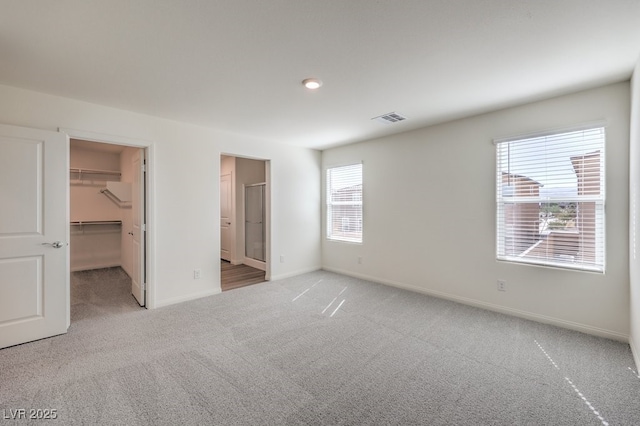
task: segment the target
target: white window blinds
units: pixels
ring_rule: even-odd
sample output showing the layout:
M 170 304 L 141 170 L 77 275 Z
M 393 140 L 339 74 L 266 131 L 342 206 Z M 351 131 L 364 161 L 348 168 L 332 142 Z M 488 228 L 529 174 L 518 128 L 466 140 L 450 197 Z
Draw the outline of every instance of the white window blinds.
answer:
M 362 242 L 362 198 L 363 193 L 362 164 L 358 164 L 336 167 L 327 169 L 326 182 L 327 223 L 326 221 L 327 239 L 356 242 Z
M 604 154 L 605 132 L 603 127 L 530 138 L 497 142 L 497 259 L 604 272 L 605 250 L 604 234 L 605 168 Z

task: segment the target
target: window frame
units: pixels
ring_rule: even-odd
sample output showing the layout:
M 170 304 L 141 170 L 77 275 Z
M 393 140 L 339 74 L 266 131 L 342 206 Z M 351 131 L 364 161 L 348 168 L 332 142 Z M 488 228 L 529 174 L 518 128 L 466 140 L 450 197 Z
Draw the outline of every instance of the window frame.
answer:
M 579 126 L 493 140 L 496 151 L 495 183 L 496 187 L 496 261 L 503 262 L 566 269 L 605 274 L 606 261 L 606 154 L 607 126 L 602 121 Z M 587 132 L 599 129 L 602 133 L 601 143 L 593 154 L 598 153 L 599 169 L 599 195 L 580 194 L 575 196 L 566 196 L 544 197 L 539 194 L 535 196 L 508 196 L 508 203 L 502 194 L 504 190 L 503 163 L 501 157 L 500 147 L 506 144 L 531 141 L 537 139 L 552 138 L 579 132 Z M 509 204 L 516 205 L 527 203 L 538 203 L 538 209 L 542 208 L 543 204 L 574 203 L 577 207 L 577 212 L 586 203 L 594 203 L 593 234 L 594 232 L 593 262 L 574 263 L 558 260 L 554 261 L 552 257 L 526 257 L 528 250 L 524 251 L 519 255 L 507 254 L 505 239 L 507 235 L 508 227 L 506 223 L 505 206 Z M 555 158 L 561 158 L 546 154 L 539 159 L 546 165 Z M 578 244 L 584 244 L 584 231 L 580 229 L 578 233 Z M 582 155 L 585 159 L 590 153 L 580 153 L 573 156 Z M 511 187 L 510 191 L 515 191 L 515 187 Z M 561 143 L 569 143 L 566 139 Z M 506 162 L 511 162 L 510 157 Z
M 364 170 L 363 161 L 333 165 L 326 167 L 324 175 L 325 191 L 325 210 L 326 214 L 325 221 L 325 237 L 328 241 L 355 244 L 362 244 L 364 237 Z M 352 200 L 348 201 L 333 202 L 331 195 L 332 187 L 330 174 L 337 169 L 348 168 L 356 166 L 359 166 L 360 179 L 360 183 L 355 185 L 360 185 L 360 190 Z M 333 233 L 333 212 L 335 206 L 359 206 L 359 223 L 355 226 L 359 229 L 357 237 L 350 237 L 342 235 L 337 235 Z M 347 217 L 341 217 L 343 223 Z

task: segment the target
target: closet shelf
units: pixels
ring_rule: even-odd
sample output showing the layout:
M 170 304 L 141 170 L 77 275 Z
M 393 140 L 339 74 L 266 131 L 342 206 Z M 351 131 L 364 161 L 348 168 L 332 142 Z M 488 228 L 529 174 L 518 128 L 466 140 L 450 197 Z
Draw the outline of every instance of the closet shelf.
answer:
M 128 203 L 131 201 L 131 184 L 127 182 L 120 182 L 106 181 L 106 187 L 99 191 L 111 199 L 119 204 Z
M 70 225 L 74 226 L 95 225 L 121 225 L 123 221 L 119 220 L 107 220 L 105 221 L 74 221 L 70 222 Z
M 82 180 L 83 175 L 94 175 L 111 176 L 115 176 L 120 177 L 122 173 L 118 171 L 104 170 L 95 169 L 81 168 L 70 168 L 70 174 L 78 174 L 78 180 Z M 105 180 L 104 178 L 99 180 Z

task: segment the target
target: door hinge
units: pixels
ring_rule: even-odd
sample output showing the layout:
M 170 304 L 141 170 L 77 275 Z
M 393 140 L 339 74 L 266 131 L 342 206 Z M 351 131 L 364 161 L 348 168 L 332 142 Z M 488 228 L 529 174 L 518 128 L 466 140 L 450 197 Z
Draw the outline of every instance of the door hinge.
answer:
M 142 224 L 141 226 L 141 230 L 144 231 L 146 231 L 146 224 Z

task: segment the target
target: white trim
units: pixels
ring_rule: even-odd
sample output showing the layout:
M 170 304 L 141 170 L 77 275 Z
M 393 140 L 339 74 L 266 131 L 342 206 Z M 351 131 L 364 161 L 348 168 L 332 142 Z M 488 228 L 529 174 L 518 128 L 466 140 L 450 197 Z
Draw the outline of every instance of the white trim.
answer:
M 311 272 L 317 271 L 322 269 L 321 265 L 315 267 L 307 268 L 274 276 L 271 276 L 269 281 L 275 281 L 284 279 Z
M 348 243 L 358 245 L 363 245 L 363 243 L 361 240 L 353 239 L 345 237 L 336 237 L 326 236 L 325 239 L 330 242 Z
M 324 170 L 326 174 L 326 170 L 333 168 L 341 167 L 345 167 L 360 164 L 364 164 L 364 160 L 359 160 L 355 161 L 350 161 L 337 163 L 333 163 L 325 164 L 324 166 Z
M 592 335 L 629 343 L 629 336 L 624 334 L 613 331 L 565 320 L 493 304 L 469 298 L 459 296 L 448 293 L 426 289 L 412 285 L 390 280 L 382 279 L 364 274 L 356 273 L 335 268 L 323 267 L 324 270 L 374 282 L 439 298 L 449 300 L 463 304 L 534 321 L 569 329 Z
M 58 132 L 67 134 L 69 138 L 134 147 L 145 149 L 146 203 L 146 222 L 145 226 L 146 240 L 146 265 L 145 286 L 146 294 L 145 307 L 149 309 L 154 309 L 158 306 L 156 302 L 156 288 L 155 284 L 156 270 L 156 263 L 155 202 L 156 198 L 155 185 L 155 144 L 150 141 L 100 133 L 89 131 L 59 127 Z
M 525 258 L 528 251 L 535 247 L 530 247 L 527 251 L 517 256 L 496 256 L 496 262 L 503 262 L 526 265 L 545 268 L 569 270 L 572 271 L 590 273 L 603 274 L 605 273 L 604 264 L 602 268 L 592 267 L 581 265 L 574 265 L 570 263 L 565 263 L 549 261 L 542 262 L 535 260 L 530 260 Z
M 150 141 L 115 135 L 106 134 L 95 132 L 61 127 L 57 130 L 62 133 L 66 133 L 71 138 L 84 140 L 93 142 L 97 142 L 135 147 L 147 147 L 154 144 Z
M 84 265 L 73 268 L 71 268 L 71 272 L 76 272 L 88 270 L 99 269 L 109 268 L 116 267 L 121 267 L 123 266 L 119 263 L 112 262 L 108 263 L 101 263 L 103 264 L 98 263 L 89 265 Z
M 265 227 L 266 225 L 265 234 L 265 280 L 269 281 L 272 279 L 271 274 L 272 267 L 271 258 L 272 249 L 271 242 L 271 190 L 271 160 L 265 160 Z
M 68 243 L 65 249 L 66 253 L 67 262 L 65 266 L 65 279 L 68 284 L 66 287 L 66 298 L 67 310 L 66 308 L 67 321 L 66 325 L 68 330 L 71 324 L 71 278 L 70 261 L 71 257 L 70 246 L 71 233 L 70 218 L 70 175 L 67 173 L 66 180 L 66 196 L 65 200 L 66 212 L 66 217 L 65 219 L 66 227 L 65 231 L 68 238 Z M 65 152 L 66 160 L 66 169 L 70 169 L 70 139 L 67 135 L 65 146 L 66 154 Z
M 208 290 L 203 292 L 182 296 L 167 299 L 158 301 L 156 301 L 155 308 L 159 308 L 176 304 L 184 302 L 198 299 L 215 295 L 221 293 L 221 289 L 215 289 L 213 290 Z
M 635 362 L 636 370 L 640 369 L 640 354 L 637 350 L 632 337 L 629 338 L 629 343 L 634 361 Z
M 608 121 L 604 119 L 601 119 L 572 126 L 555 128 L 542 131 L 521 134 L 517 134 L 503 137 L 498 137 L 493 139 L 493 144 L 497 144 L 507 142 L 523 139 L 531 139 L 554 135 L 560 133 L 569 133 L 601 127 L 606 129 L 608 126 Z

